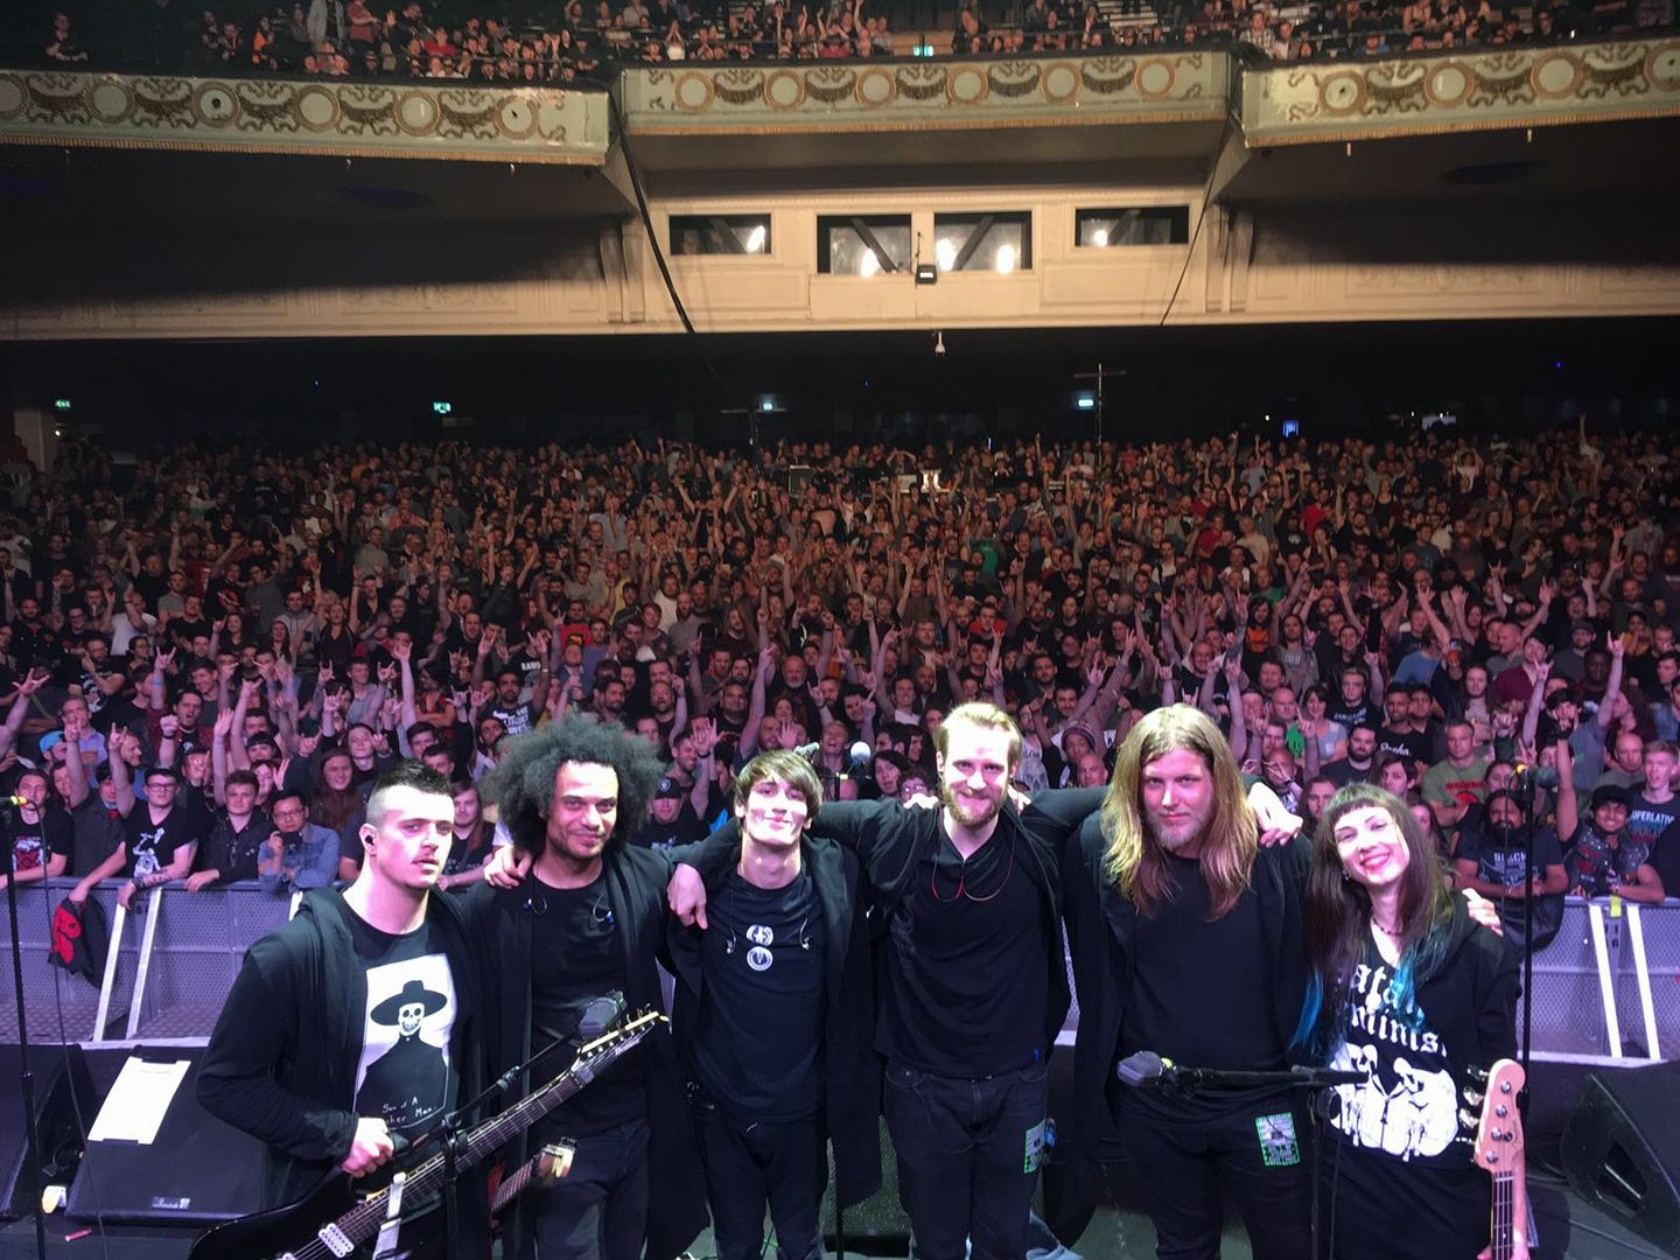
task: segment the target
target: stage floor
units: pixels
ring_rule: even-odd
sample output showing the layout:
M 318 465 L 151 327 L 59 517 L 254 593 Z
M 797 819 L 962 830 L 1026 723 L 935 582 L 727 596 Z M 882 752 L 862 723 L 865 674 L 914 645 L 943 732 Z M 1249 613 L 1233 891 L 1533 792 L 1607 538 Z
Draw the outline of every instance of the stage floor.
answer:
M 1627 1260 L 1670 1257 L 1637 1237 L 1566 1189 L 1557 1176 L 1537 1167 L 1529 1178 L 1541 1242 L 1536 1254 L 1542 1260 Z M 1112 1202 L 1101 1207 L 1074 1250 L 1085 1260 L 1153 1260 L 1154 1232 L 1137 1205 L 1129 1168 L 1117 1166 L 1108 1169 Z M 50 1219 L 48 1256 L 57 1260 L 186 1260 L 193 1236 L 187 1231 L 114 1227 L 104 1241 L 94 1234 L 67 1243 L 64 1236 L 86 1227 L 66 1222 L 62 1216 Z M 8 1224 L 0 1233 L 0 1260 L 30 1260 L 35 1254 L 33 1224 L 27 1220 Z M 1250 1260 L 1251 1253 L 1239 1221 L 1229 1221 L 1221 1253 L 1223 1260 Z M 704 1260 L 713 1255 L 709 1230 L 697 1240 L 690 1254 Z M 1417 1260 L 1438 1260 L 1422 1255 Z
M 1538 1060 L 1533 1066 L 1528 1139 L 1531 1196 L 1537 1218 L 1539 1241 L 1535 1254 L 1543 1260 L 1629 1260 L 1668 1256 L 1568 1189 L 1559 1171 L 1558 1149 L 1564 1125 L 1579 1098 L 1589 1067 Z M 1073 1250 L 1085 1260 L 1152 1260 L 1155 1233 L 1143 1212 L 1134 1174 L 1128 1164 L 1105 1164 L 1105 1199 Z M 48 1219 L 48 1255 L 55 1260 L 185 1260 L 196 1231 L 182 1228 L 112 1226 L 104 1237 L 92 1232 L 71 1242 L 65 1238 L 89 1228 L 59 1215 Z M 35 1256 L 34 1225 L 27 1219 L 0 1226 L 0 1260 L 27 1260 Z M 847 1212 L 847 1255 L 903 1256 L 903 1248 L 874 1242 L 864 1236 L 866 1220 Z M 103 1095 L 123 1057 L 108 1050 L 89 1055 L 96 1090 Z M 1222 1260 L 1252 1260 L 1241 1223 L 1234 1217 L 1226 1224 Z M 890 1183 L 881 1208 L 884 1231 L 898 1233 Z M 709 1230 L 690 1249 L 696 1260 L 705 1260 L 715 1254 Z M 1065 1251 L 1036 1260 L 1069 1260 Z M 1419 1256 L 1417 1260 L 1441 1260 L 1434 1256 Z

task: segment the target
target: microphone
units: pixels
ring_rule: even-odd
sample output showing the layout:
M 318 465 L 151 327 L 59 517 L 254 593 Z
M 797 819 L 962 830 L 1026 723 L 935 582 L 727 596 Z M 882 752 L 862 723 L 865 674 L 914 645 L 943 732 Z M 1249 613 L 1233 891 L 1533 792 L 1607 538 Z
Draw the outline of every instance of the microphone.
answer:
M 813 759 L 819 752 L 821 747 L 820 742 L 811 742 L 796 746 L 793 750 L 797 755 L 809 761 Z
M 27 798 L 17 795 L 10 795 L 12 796 L 0 797 L 0 804 L 16 808 L 27 807 L 25 806 L 33 807 L 33 802 Z
M 855 770 L 863 767 L 869 760 L 872 755 L 872 749 L 866 742 L 859 740 L 851 745 L 848 754 L 851 769 Z
M 1123 1083 L 1134 1088 L 1157 1088 L 1173 1079 L 1176 1075 L 1171 1061 L 1151 1051 L 1140 1051 L 1121 1061 L 1116 1067 L 1117 1078 Z

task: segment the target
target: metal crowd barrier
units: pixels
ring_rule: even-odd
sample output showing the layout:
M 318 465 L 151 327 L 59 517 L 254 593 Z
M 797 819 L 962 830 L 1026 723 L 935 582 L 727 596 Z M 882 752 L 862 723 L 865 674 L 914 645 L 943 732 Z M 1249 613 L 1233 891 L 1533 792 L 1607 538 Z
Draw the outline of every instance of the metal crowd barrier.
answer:
M 140 911 L 125 911 L 115 903 L 120 882 L 101 884 L 91 895 L 108 911 L 112 942 L 99 986 L 48 964 L 53 909 L 77 882 L 67 878 L 20 886 L 18 896 L 28 1028 L 31 1039 L 43 1042 L 203 1038 L 209 1036 L 250 943 L 284 924 L 295 910 L 297 898 L 268 895 L 253 883 L 189 894 L 181 887 L 151 890 Z M 1680 899 L 1657 905 L 1568 898 L 1559 935 L 1535 955 L 1533 995 L 1534 1051 L 1547 1057 L 1652 1061 L 1680 1055 Z M 0 984 L 0 1040 L 9 1040 L 17 1025 L 12 985 Z M 1057 1043 L 1071 1044 L 1079 1013 L 1076 1003 Z
M 79 881 L 68 878 L 22 884 L 16 890 L 27 1028 L 31 1042 L 96 1041 L 106 1036 L 110 1009 L 125 1012 L 132 1000 L 141 940 L 137 934 L 116 932 L 118 882 L 97 885 L 89 897 L 104 909 L 113 929 L 103 986 L 49 964 L 54 909 Z M 15 989 L 9 978 L 0 987 L 0 1040 L 15 1041 L 17 1025 Z M 0 927 L 10 965 L 11 932 L 3 897 L 0 893 Z
M 1522 999 L 1533 1004 L 1534 1053 L 1563 1059 L 1658 1060 L 1680 1053 L 1680 899 L 1648 906 L 1614 898 L 1590 899 L 1566 898 L 1563 923 L 1555 940 L 1535 953 L 1533 992 Z
M 108 912 L 110 947 L 98 985 L 49 964 L 53 910 L 78 882 L 71 877 L 23 885 L 17 889 L 28 1032 L 32 1041 L 170 1040 L 208 1037 L 250 944 L 285 923 L 295 908 L 295 898 L 264 893 L 254 882 L 190 894 L 180 887 L 153 889 L 126 911 L 116 903 L 121 880 L 97 885 L 90 896 Z M 12 984 L 0 984 L 0 1041 L 13 1039 L 18 1020 Z M 9 921 L 3 930 L 10 948 Z M 6 922 L 1 899 L 0 922 Z
M 159 1039 L 209 1036 L 250 944 L 287 923 L 291 906 L 291 897 L 268 894 L 253 882 L 190 894 L 180 887 L 155 890 L 143 918 L 146 943 L 141 950 L 139 987 L 142 999 L 131 1006 L 127 1031 L 128 1039 Z

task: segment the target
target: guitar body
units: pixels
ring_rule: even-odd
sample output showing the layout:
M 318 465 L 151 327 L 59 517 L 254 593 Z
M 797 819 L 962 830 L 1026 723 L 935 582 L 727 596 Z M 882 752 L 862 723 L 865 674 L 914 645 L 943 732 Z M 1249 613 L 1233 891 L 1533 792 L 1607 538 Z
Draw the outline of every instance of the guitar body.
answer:
M 299 1202 L 216 1226 L 198 1238 L 189 1253 L 189 1260 L 342 1260 L 359 1244 L 374 1241 L 393 1193 L 390 1186 L 360 1182 L 337 1172 Z M 571 1069 L 506 1111 L 461 1135 L 455 1162 L 457 1173 L 477 1166 L 587 1084 L 665 1020 L 663 1015 L 649 1011 L 582 1048 Z M 442 1191 L 447 1175 L 445 1155 L 436 1152 L 404 1171 L 404 1199 L 413 1206 Z M 498 1196 L 498 1207 L 521 1190 L 531 1177 L 563 1176 L 570 1166 L 570 1147 L 547 1147 L 517 1172 Z
M 334 1221 L 356 1204 L 355 1182 L 345 1174 L 335 1172 L 306 1197 L 292 1204 L 261 1212 L 213 1227 L 194 1242 L 187 1260 L 274 1260 L 296 1250 L 301 1243 L 312 1239 L 314 1230 L 324 1222 Z

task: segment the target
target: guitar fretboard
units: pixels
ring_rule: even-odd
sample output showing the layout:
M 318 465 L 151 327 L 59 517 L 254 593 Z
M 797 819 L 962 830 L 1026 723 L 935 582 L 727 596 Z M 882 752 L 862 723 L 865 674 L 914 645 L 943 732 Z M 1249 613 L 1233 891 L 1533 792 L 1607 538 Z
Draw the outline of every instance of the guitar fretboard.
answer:
M 595 1043 L 561 1076 L 500 1115 L 469 1131 L 455 1162 L 457 1172 L 475 1166 L 587 1085 L 596 1075 L 646 1036 L 661 1017 L 648 1014 L 631 1023 L 611 1041 Z M 390 1193 L 387 1187 L 373 1193 L 320 1231 L 318 1235 L 302 1246 L 282 1254 L 277 1260 L 339 1260 L 352 1246 L 375 1238 L 383 1222 Z M 440 1152 L 406 1173 L 404 1200 L 415 1203 L 441 1189 L 447 1172 L 446 1156 Z M 528 1163 L 514 1175 L 529 1180 L 530 1168 Z
M 1514 1250 L 1515 1232 L 1515 1213 L 1514 1175 L 1511 1171 L 1501 1170 L 1493 1174 L 1493 1213 L 1491 1247 L 1491 1260 L 1510 1260 Z

